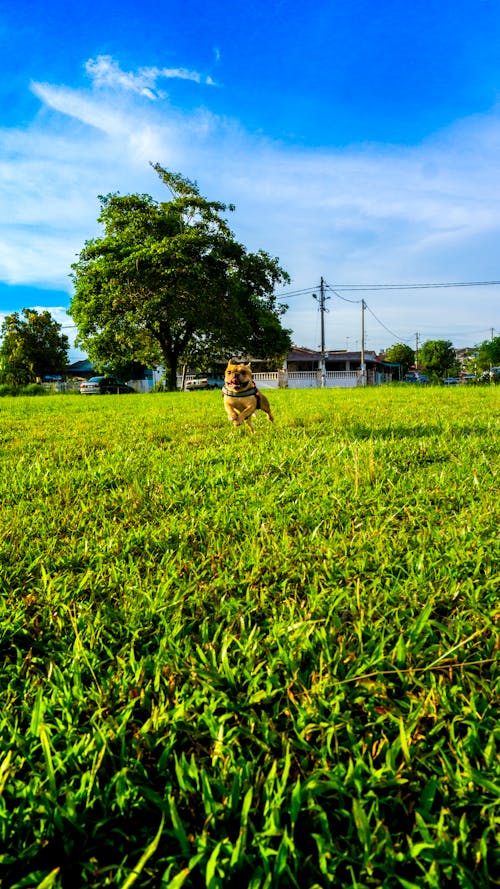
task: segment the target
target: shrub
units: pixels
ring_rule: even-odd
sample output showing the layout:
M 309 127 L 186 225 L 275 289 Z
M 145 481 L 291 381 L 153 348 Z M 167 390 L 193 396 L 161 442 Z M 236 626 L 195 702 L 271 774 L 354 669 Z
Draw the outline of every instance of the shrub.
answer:
M 36 383 L 32 383 L 22 387 L 17 394 L 32 396 L 45 395 L 46 391 L 42 385 Z

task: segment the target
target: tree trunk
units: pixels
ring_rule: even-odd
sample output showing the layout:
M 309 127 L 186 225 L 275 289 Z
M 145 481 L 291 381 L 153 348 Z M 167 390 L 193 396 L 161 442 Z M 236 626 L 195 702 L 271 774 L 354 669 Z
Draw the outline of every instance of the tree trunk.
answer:
M 177 359 L 169 353 L 168 357 L 164 352 L 165 382 L 165 388 L 169 391 L 175 391 L 177 388 Z
M 177 388 L 177 370 L 176 366 L 174 367 L 166 368 L 166 379 L 167 389 L 170 391 L 175 391 Z

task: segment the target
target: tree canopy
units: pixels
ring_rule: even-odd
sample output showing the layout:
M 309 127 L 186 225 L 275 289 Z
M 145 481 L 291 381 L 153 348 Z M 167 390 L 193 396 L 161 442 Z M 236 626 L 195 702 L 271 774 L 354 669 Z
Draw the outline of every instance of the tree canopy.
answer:
M 453 375 L 458 373 L 460 368 L 460 364 L 457 358 L 453 345 L 451 341 L 439 340 L 429 340 L 422 344 L 419 354 L 419 366 L 424 368 L 432 378 L 439 379 L 449 375 Z
M 401 375 L 401 379 L 406 374 L 409 368 L 413 366 L 415 359 L 415 352 L 411 347 L 403 343 L 397 343 L 388 348 L 385 354 L 385 357 L 388 362 L 400 365 Z
M 75 290 L 69 310 L 78 328 L 77 341 L 97 364 L 120 361 L 138 361 L 149 365 L 164 364 L 169 388 L 175 388 L 178 364 L 181 360 L 200 367 L 230 354 L 249 353 L 264 358 L 282 358 L 291 345 L 289 332 L 282 327 L 280 318 L 287 307 L 278 304 L 274 292 L 277 286 L 290 280 L 275 258 L 261 250 L 251 254 L 235 238 L 222 214 L 235 208 L 202 197 L 196 184 L 155 164 L 154 168 L 170 192 L 170 200 L 159 202 L 144 194 L 101 196 L 99 222 L 105 227 L 103 236 L 87 241 L 72 269 Z
M 39 313 L 35 309 L 23 308 L 21 315 L 17 312 L 7 315 L 3 321 L 1 330 L 2 342 L 0 348 L 0 378 L 2 382 L 17 385 L 24 385 L 44 376 L 62 374 L 68 362 L 69 341 L 66 335 L 61 333 L 61 325 L 55 321 L 47 310 Z
M 477 368 L 480 370 L 487 370 L 493 366 L 500 366 L 500 336 L 492 337 L 491 340 L 484 341 L 479 345 L 478 349 Z

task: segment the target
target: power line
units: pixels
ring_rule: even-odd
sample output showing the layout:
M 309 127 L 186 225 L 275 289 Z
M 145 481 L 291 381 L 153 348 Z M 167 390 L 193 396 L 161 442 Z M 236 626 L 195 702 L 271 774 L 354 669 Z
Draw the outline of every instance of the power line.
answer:
M 365 307 L 371 314 L 380 325 L 382 327 L 390 334 L 395 337 L 401 342 L 409 342 L 410 337 L 406 340 L 401 337 L 393 331 L 391 330 L 382 322 L 380 320 L 365 301 Z
M 368 310 L 379 324 L 389 333 L 394 336 L 400 341 L 407 342 L 409 338 L 406 340 L 401 337 L 393 331 L 388 328 L 375 314 L 373 311 L 363 299 L 359 300 L 351 300 L 346 298 L 342 296 L 333 289 L 330 285 L 326 285 L 327 289 L 328 289 L 341 300 L 354 304 L 360 304 L 364 305 L 364 308 Z
M 324 288 L 329 291 L 340 300 L 352 304 L 361 304 L 366 308 L 381 327 L 400 342 L 408 343 L 412 339 L 413 334 L 406 338 L 397 334 L 383 323 L 363 299 L 350 299 L 341 295 L 340 291 L 355 292 L 412 290 L 442 288 L 467 287 L 489 286 L 500 285 L 500 280 L 489 280 L 491 281 L 459 282 L 441 282 L 417 284 L 392 284 L 336 285 L 335 288 L 324 282 Z M 305 288 L 305 289 L 283 294 L 283 297 L 296 296 L 313 293 L 316 288 Z
M 353 304 L 359 304 L 363 301 L 361 300 L 357 300 L 349 299 L 340 295 L 337 291 L 330 286 L 331 285 L 326 284 L 326 289 L 330 290 L 333 294 L 343 301 L 346 302 Z
M 412 284 L 359 284 L 347 285 L 335 284 L 336 290 L 351 291 L 367 291 L 390 290 L 411 290 L 441 288 L 468 287 L 487 286 L 500 285 L 500 280 L 493 280 L 489 281 L 463 282 L 448 282 L 434 283 Z
M 292 291 L 279 294 L 274 294 L 275 297 L 279 299 L 293 297 L 313 293 L 318 287 L 311 287 L 300 290 Z
M 440 288 L 473 287 L 496 286 L 500 286 L 500 280 L 488 280 L 490 281 L 458 282 L 449 282 L 394 284 L 336 284 L 334 288 L 325 282 L 325 287 L 330 290 L 341 299 L 343 299 L 348 302 L 360 302 L 360 300 L 349 300 L 338 293 L 338 291 L 355 292 L 404 290 L 418 290 Z M 310 287 L 273 295 L 277 298 L 291 298 L 312 293 L 317 289 L 317 285 Z

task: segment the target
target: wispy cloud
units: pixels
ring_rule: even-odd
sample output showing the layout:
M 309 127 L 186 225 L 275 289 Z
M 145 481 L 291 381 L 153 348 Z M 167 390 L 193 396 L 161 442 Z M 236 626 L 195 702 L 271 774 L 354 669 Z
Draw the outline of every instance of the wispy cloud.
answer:
M 166 94 L 157 88 L 157 81 L 172 79 L 191 81 L 195 83 L 213 86 L 215 82 L 208 76 L 204 76 L 197 72 L 181 67 L 173 68 L 143 67 L 134 72 L 126 72 L 122 70 L 118 62 L 109 55 L 100 55 L 95 59 L 89 59 L 85 65 L 86 71 L 95 86 L 129 91 L 152 100 L 165 98 Z
M 386 283 L 433 280 L 452 281 L 498 278 L 497 246 L 500 237 L 500 119 L 497 108 L 487 115 L 465 120 L 414 147 L 368 145 L 316 151 L 281 145 L 244 130 L 235 119 L 222 119 L 204 108 L 186 114 L 169 100 L 149 102 L 160 95 L 156 86 L 162 77 L 209 82 L 187 69 L 143 68 L 128 74 L 110 57 L 102 56 L 88 64 L 94 87 L 86 90 L 38 82 L 31 85 L 42 106 L 28 128 L 0 131 L 0 198 L 5 209 L 0 241 L 0 279 L 12 283 L 33 283 L 70 290 L 69 267 L 86 239 L 97 232 L 98 193 L 144 191 L 161 199 L 166 196 L 148 161 L 158 162 L 197 181 L 207 197 L 236 203 L 237 211 L 230 219 L 238 237 L 251 249 L 263 248 L 278 256 L 293 278 L 293 287 L 310 287 L 323 275 L 332 283 Z M 418 306 L 393 295 L 378 296 L 374 308 L 390 327 L 411 332 L 423 312 L 464 325 L 472 316 L 464 298 L 450 310 L 443 294 L 421 293 Z M 287 324 L 296 327 L 296 339 L 306 344 L 315 335 L 308 306 L 291 300 Z M 485 316 L 493 319 L 498 295 L 485 289 L 479 293 Z M 335 320 L 341 318 L 340 306 L 335 308 Z

